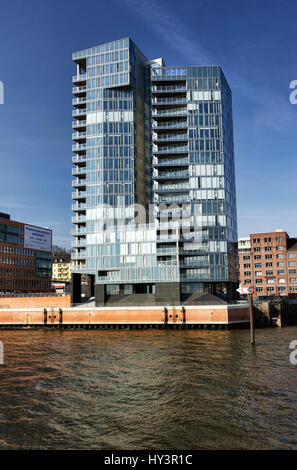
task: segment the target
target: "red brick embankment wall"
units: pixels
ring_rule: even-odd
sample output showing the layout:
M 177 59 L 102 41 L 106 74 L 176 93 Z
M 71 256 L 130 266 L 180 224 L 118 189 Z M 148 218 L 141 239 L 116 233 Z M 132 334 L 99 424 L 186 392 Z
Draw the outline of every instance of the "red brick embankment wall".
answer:
M 37 308 L 57 308 L 62 307 L 66 308 L 71 306 L 71 300 L 70 296 L 42 296 L 40 297 L 0 297 L 0 309 L 8 309 Z
M 248 321 L 248 307 L 233 308 L 230 306 L 188 306 L 186 307 L 167 307 L 167 312 L 161 307 L 142 307 L 138 308 L 134 307 L 100 308 L 81 309 L 73 308 L 62 308 L 62 324 L 162 324 L 166 323 L 171 324 L 225 324 Z M 0 307 L 0 325 L 11 324 L 44 324 L 44 310 L 39 308 L 5 309 Z M 47 309 L 47 324 L 57 324 L 59 321 L 59 308 L 48 308 Z

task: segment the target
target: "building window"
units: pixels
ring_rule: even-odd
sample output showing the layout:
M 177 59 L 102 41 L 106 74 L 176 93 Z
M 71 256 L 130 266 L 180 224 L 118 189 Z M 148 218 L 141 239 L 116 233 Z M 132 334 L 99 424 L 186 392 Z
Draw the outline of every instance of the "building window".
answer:
M 273 275 L 273 271 L 272 270 L 268 270 L 267 272 L 266 270 L 266 275 L 269 276 Z
M 276 248 L 278 251 L 282 251 L 284 249 L 283 246 L 277 246 Z
M 244 264 L 244 268 L 250 268 L 250 264 Z
M 261 248 L 259 247 L 255 247 L 254 250 L 254 252 L 260 252 Z
M 272 259 L 272 255 L 270 254 L 266 255 L 265 254 L 265 259 Z
M 253 238 L 253 243 L 260 243 L 260 239 L 259 238 L 255 238 L 254 240 Z
M 272 251 L 272 247 L 270 246 L 266 247 L 265 246 L 265 251 Z
M 256 281 L 256 284 L 262 284 L 262 279 L 256 279 L 255 283 Z
M 285 283 L 285 278 L 279 278 L 278 281 L 278 283 Z
M 284 267 L 285 266 L 284 262 L 278 262 L 277 265 L 279 267 Z
M 285 273 L 285 271 L 283 270 L 279 270 L 277 271 L 278 275 L 286 274 Z
M 256 271 L 255 274 L 257 276 L 261 276 L 262 275 L 262 271 Z
M 296 269 L 292 269 L 294 270 L 289 270 L 289 274 L 296 274 Z
M 285 291 L 286 287 L 282 286 L 278 286 L 278 288 L 280 292 Z
M 254 255 L 254 259 L 257 260 L 261 259 L 261 255 Z
M 295 258 L 296 254 L 295 256 L 295 253 L 289 253 L 288 256 L 288 258 Z
M 274 291 L 274 287 L 267 287 L 267 292 L 273 292 Z
M 266 265 L 266 267 L 272 267 L 273 263 L 271 262 L 267 262 Z
M 262 267 L 261 266 L 261 263 L 255 263 L 255 267 L 258 268 Z
M 297 278 L 290 278 L 290 283 L 297 283 Z
M 263 287 L 256 287 L 256 291 L 259 292 L 263 292 Z
M 271 242 L 271 238 L 264 238 L 264 242 L 267 243 L 267 242 Z
M 274 284 L 274 279 L 267 279 L 267 284 Z
M 244 271 L 244 276 L 251 276 L 251 272 L 250 271 L 246 271 L 245 273 Z
M 296 262 L 288 262 L 288 266 L 292 267 L 295 266 L 296 266 Z
M 291 286 L 290 289 L 291 292 L 297 292 L 297 286 Z
M 250 260 L 250 256 L 243 256 L 243 260 Z

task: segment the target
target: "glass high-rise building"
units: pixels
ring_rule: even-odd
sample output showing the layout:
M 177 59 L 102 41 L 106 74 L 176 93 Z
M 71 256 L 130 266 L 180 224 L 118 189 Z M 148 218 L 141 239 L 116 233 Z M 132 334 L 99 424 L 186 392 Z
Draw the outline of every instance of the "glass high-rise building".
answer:
M 148 60 L 128 37 L 75 53 L 72 58 L 76 66 L 76 74 L 73 78 L 73 168 L 72 195 L 73 249 L 72 302 L 80 302 L 80 278 L 82 274 L 88 277 L 88 296 L 95 296 L 97 306 L 111 303 L 128 304 L 199 302 L 206 293 L 232 298 L 237 279 L 234 265 L 237 231 L 231 92 L 221 68 L 217 66 L 166 67 L 163 59 Z

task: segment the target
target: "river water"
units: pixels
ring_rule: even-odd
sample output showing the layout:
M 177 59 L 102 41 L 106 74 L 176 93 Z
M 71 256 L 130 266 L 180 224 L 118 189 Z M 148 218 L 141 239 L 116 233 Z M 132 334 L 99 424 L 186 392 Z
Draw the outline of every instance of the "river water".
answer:
M 0 449 L 7 449 L 178 449 L 297 449 L 297 367 L 289 362 L 290 342 L 297 339 L 297 327 L 282 328 L 256 330 L 256 347 L 249 346 L 249 330 L 213 331 L 192 330 L 80 331 L 1 331 L 0 336 L 5 352 L 5 365 L 0 367 Z

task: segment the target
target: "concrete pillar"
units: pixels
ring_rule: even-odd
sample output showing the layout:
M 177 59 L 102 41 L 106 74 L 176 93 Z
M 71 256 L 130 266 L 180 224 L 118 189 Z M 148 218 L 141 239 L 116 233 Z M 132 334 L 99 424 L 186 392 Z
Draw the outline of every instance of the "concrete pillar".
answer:
M 87 293 L 86 291 L 87 298 L 94 297 L 95 293 L 95 275 L 92 275 L 88 274 L 87 277 Z
M 98 306 L 103 306 L 105 305 L 106 297 L 106 286 L 104 285 L 99 284 L 95 284 L 95 305 Z
M 71 302 L 72 304 L 81 302 L 81 274 L 76 273 L 72 273 L 71 278 L 72 276 L 71 288 L 71 292 L 70 290 L 71 296 Z

